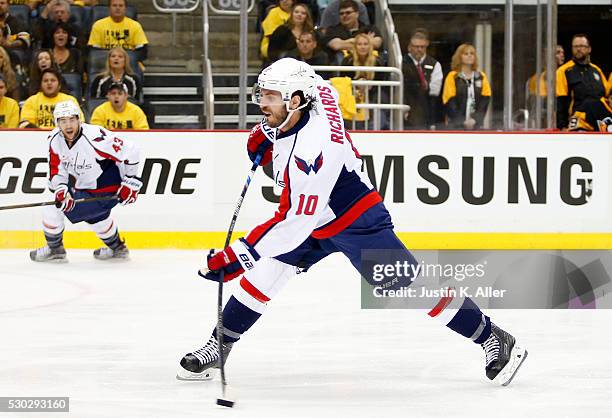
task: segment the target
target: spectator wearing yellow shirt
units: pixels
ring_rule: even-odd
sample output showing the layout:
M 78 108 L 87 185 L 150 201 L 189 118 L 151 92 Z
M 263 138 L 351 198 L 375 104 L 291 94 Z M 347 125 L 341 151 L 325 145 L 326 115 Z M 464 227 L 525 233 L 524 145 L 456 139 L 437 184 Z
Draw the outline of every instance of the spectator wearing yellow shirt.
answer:
M 262 23 L 262 28 L 263 34 L 260 46 L 260 53 L 264 62 L 267 62 L 268 58 L 268 50 L 270 37 L 278 27 L 287 22 L 289 18 L 294 4 L 294 0 L 278 0 L 278 6 L 271 9 Z
M 5 79 L 0 75 L 0 128 L 17 128 L 19 121 L 19 106 L 16 100 L 5 96 L 7 93 L 7 83 Z
M 127 50 L 138 51 L 140 61 L 146 59 L 148 41 L 140 23 L 130 18 L 125 15 L 127 3 L 126 0 L 109 0 L 109 6 L 110 16 L 99 20 L 95 22 L 92 28 L 88 43 L 90 47 L 101 49 L 110 49 L 117 46 L 120 46 Z
M 20 128 L 38 128 L 51 129 L 55 127 L 53 115 L 53 111 L 57 103 L 68 100 L 74 101 L 78 107 L 78 102 L 73 96 L 60 92 L 61 86 L 61 77 L 57 70 L 52 68 L 48 68 L 42 71 L 41 80 L 40 91 L 26 100 L 22 107 Z M 84 120 L 83 114 L 81 113 L 81 120 Z
M 102 104 L 95 109 L 92 115 L 90 124 L 102 126 L 110 130 L 123 129 L 149 129 L 147 119 L 143 111 L 136 105 L 128 101 L 128 90 L 126 85 L 121 83 L 114 83 L 110 85 L 107 95 L 108 101 Z

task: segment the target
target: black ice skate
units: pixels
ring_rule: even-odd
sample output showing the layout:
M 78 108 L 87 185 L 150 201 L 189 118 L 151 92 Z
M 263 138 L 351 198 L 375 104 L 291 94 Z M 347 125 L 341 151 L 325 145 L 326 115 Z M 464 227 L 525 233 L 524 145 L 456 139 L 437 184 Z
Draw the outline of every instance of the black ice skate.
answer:
M 481 345 L 485 352 L 486 358 L 486 365 L 485 369 L 487 377 L 495 383 L 505 386 L 509 385 L 528 354 L 527 350 L 515 344 L 516 340 L 513 336 L 491 323 L 491 334 L 487 340 Z
M 215 374 L 215 369 L 218 369 L 219 352 L 218 343 L 215 337 L 211 336 L 207 343 L 201 348 L 191 353 L 186 354 L 180 361 L 180 367 L 176 377 L 180 380 L 209 380 L 213 378 Z M 233 343 L 223 343 L 224 362 L 232 349 Z
M 30 251 L 30 257 L 32 261 L 39 262 L 66 262 L 66 252 L 64 246 L 62 245 L 52 248 L 47 245 L 38 249 Z
M 99 260 L 122 259 L 129 259 L 129 251 L 124 242 L 122 242 L 117 248 L 113 249 L 109 247 L 104 247 L 94 250 L 93 254 L 94 258 Z

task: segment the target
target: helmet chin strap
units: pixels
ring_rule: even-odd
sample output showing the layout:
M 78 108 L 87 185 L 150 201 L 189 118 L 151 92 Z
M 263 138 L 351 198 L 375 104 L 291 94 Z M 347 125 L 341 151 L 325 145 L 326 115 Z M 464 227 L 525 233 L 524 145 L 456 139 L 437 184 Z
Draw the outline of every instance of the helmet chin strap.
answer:
M 289 121 L 293 114 L 297 111 L 302 109 L 307 106 L 309 102 L 306 103 L 293 110 L 289 109 L 289 102 L 286 102 L 286 109 L 288 113 L 287 117 L 285 119 L 276 129 L 281 130 Z

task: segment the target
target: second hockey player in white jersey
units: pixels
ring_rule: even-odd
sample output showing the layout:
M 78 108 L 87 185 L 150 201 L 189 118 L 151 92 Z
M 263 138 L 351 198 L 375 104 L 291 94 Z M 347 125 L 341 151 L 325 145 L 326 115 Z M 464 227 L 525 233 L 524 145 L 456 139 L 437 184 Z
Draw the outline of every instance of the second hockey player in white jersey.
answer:
M 137 178 L 140 155 L 137 147 L 128 141 L 117 137 L 111 132 L 101 127 L 84 123 L 80 119 L 80 110 L 76 104 L 70 101 L 57 103 L 53 113 L 56 127 L 49 135 L 49 188 L 55 195 L 56 207 L 46 206 L 43 212 L 43 231 L 48 245 L 30 252 L 30 258 L 34 261 L 66 260 L 66 253 L 63 243 L 65 217 L 72 223 L 86 222 L 103 242 L 105 246 L 94 251 L 94 257 L 103 260 L 128 257 L 129 252 L 124 242 L 120 237 L 116 222 L 110 217 L 112 208 L 119 203 L 124 205 L 134 203 L 142 186 L 142 182 Z M 75 200 L 84 198 L 108 198 L 104 200 L 94 200 L 75 204 Z
M 416 272 L 416 260 L 394 233 L 391 218 L 379 195 L 362 169 L 362 161 L 344 127 L 337 94 L 333 87 L 316 74 L 308 64 L 287 57 L 275 62 L 260 74 L 252 96 L 266 118 L 250 133 L 248 148 L 252 161 L 259 155 L 263 165 L 272 162 L 275 182 L 283 189 L 278 210 L 270 220 L 256 227 L 244 238 L 208 258 L 206 267 L 199 272 L 204 278 L 219 281 L 222 273 L 225 281 L 241 276 L 239 285 L 224 307 L 223 320 L 223 352 L 227 355 L 242 335 L 253 326 L 266 309 L 266 305 L 295 274 L 298 269 L 304 271 L 331 253 L 342 252 L 369 283 L 373 284 L 370 260 L 364 259 L 366 253 L 375 254 L 377 264 L 409 263 Z M 496 326 L 468 296 L 445 296 L 431 306 L 429 316 L 436 318 L 453 331 L 482 346 L 486 359 L 486 376 L 497 383 L 508 385 L 528 353 L 516 343 L 513 336 Z M 178 379 L 202 379 L 210 376 L 218 361 L 219 342 L 215 331 L 203 347 L 181 358 Z M 414 278 L 409 275 L 378 284 L 389 290 L 411 285 Z

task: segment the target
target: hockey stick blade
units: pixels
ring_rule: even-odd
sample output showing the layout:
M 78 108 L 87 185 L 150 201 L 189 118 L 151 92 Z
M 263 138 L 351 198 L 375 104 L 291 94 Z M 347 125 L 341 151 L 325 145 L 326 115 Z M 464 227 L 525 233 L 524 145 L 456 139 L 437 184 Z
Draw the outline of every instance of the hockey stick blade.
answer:
M 219 398 L 217 398 L 216 404 L 220 406 L 228 407 L 229 408 L 233 408 L 235 404 L 235 402 L 230 400 Z

